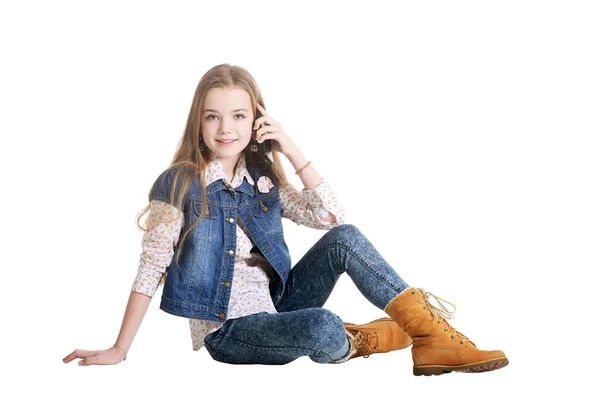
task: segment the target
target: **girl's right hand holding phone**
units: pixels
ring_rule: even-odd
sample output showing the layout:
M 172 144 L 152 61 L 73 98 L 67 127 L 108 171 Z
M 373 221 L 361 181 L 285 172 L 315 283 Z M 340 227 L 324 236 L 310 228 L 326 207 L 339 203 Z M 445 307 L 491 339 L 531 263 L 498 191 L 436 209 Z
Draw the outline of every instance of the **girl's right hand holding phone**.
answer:
M 77 349 L 63 359 L 63 363 L 68 363 L 77 358 L 83 359 L 77 363 L 81 366 L 96 365 L 108 365 L 117 364 L 123 361 L 126 355 L 124 351 L 117 347 L 114 346 L 104 350 L 90 351 Z

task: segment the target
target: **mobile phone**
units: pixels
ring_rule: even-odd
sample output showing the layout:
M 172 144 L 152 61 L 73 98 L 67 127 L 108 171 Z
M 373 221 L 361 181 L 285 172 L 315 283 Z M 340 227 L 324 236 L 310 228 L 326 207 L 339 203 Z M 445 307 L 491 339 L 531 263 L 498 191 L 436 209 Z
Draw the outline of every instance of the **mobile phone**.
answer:
M 253 144 L 257 146 L 257 153 L 264 159 L 271 164 L 273 163 L 273 159 L 271 146 L 271 142 L 269 139 L 265 139 L 262 143 L 256 142 L 256 131 L 254 131 L 252 136 Z M 261 117 L 262 115 L 258 109 L 256 109 L 256 116 L 255 120 Z M 263 127 L 264 123 L 259 126 L 259 129 Z

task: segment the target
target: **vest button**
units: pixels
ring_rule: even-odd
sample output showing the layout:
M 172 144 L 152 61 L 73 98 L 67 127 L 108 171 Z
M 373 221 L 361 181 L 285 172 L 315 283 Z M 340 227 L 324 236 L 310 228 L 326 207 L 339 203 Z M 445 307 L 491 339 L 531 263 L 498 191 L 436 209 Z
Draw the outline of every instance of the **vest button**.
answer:
M 219 318 L 223 319 L 225 316 L 223 313 L 220 313 L 218 314 Z
M 234 251 L 230 249 L 231 250 L 225 251 L 230 255 L 234 255 Z
M 262 207 L 263 211 L 267 211 L 268 209 L 268 207 L 266 206 L 264 206 Z
M 266 249 L 270 249 L 270 245 L 267 244 L 265 247 Z
M 247 218 L 248 220 L 252 220 L 252 216 L 248 216 Z
M 231 217 L 227 220 L 231 223 L 234 223 L 235 219 Z
M 231 284 L 227 281 L 222 284 L 226 287 L 229 287 L 230 285 Z

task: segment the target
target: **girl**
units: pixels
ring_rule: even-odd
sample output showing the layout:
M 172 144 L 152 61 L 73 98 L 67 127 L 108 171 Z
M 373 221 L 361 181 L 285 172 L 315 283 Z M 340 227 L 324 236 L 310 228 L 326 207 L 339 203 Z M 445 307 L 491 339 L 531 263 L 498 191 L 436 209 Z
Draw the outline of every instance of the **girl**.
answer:
M 194 351 L 205 347 L 214 360 L 233 364 L 285 364 L 305 355 L 316 363 L 341 363 L 353 358 L 405 348 L 411 344 L 415 375 L 433 375 L 454 371 L 473 372 L 495 370 L 509 363 L 503 351 L 483 351 L 447 322 L 452 314 L 434 294 L 409 286 L 381 256 L 357 227 L 344 223 L 344 210 L 328 183 L 306 159 L 279 123 L 267 113 L 258 84 L 244 68 L 227 64 L 212 67 L 202 78 L 196 90 L 184 133 L 170 167 L 156 179 L 149 193 L 149 204 L 137 219 L 150 210 L 146 225 L 140 262 L 119 335 L 113 348 L 97 351 L 75 350 L 62 360 L 67 363 L 81 357 L 80 365 L 115 364 L 124 360 L 156 289 L 164 284 L 160 308 L 169 313 L 189 319 Z M 346 271 L 364 297 L 390 316 L 362 325 L 345 323 L 331 311 L 322 308 L 340 276 Z M 312 228 L 328 230 L 293 268 L 283 233 L 281 217 Z M 279 153 L 288 158 L 305 188 L 300 192 L 286 180 Z M 268 158 L 259 146 L 269 139 L 273 154 Z M 435 298 L 439 308 L 430 301 Z

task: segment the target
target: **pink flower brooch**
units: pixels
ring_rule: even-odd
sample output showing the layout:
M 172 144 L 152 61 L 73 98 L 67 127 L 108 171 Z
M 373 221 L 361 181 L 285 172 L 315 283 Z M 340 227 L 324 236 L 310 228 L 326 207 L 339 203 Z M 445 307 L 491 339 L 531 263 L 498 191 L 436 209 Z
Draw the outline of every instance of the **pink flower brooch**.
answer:
M 265 193 L 269 192 L 270 188 L 274 187 L 274 186 L 268 176 L 261 176 L 258 180 L 257 184 L 259 192 Z

